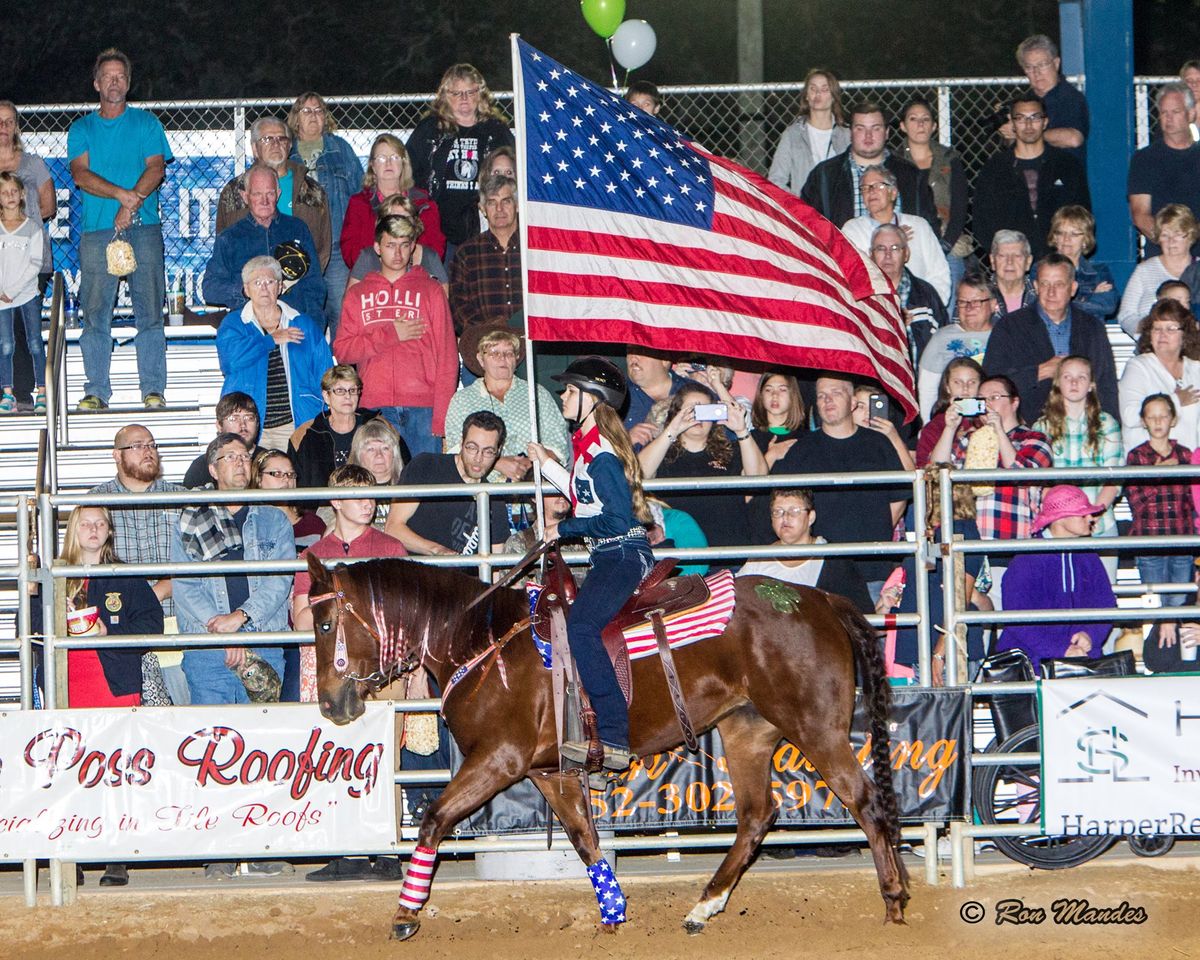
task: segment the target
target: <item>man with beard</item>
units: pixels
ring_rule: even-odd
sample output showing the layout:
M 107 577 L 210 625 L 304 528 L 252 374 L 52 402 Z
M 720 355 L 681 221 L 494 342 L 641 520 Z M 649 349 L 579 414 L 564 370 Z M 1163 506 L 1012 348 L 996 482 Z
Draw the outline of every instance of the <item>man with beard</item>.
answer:
M 114 503 L 109 505 L 113 525 L 114 547 L 120 560 L 126 563 L 160 563 L 169 561 L 171 532 L 177 526 L 182 505 L 126 506 Z M 97 485 L 87 492 L 108 494 L 180 492 L 188 488 L 162 478 L 161 463 L 156 442 L 147 427 L 134 423 L 121 428 L 115 435 L 112 454 L 116 465 L 116 478 Z M 190 703 L 189 687 L 181 668 L 182 651 L 156 651 L 172 703 L 185 706 Z M 170 576 L 151 582 L 152 588 L 162 605 L 166 632 L 175 633 L 175 610 Z

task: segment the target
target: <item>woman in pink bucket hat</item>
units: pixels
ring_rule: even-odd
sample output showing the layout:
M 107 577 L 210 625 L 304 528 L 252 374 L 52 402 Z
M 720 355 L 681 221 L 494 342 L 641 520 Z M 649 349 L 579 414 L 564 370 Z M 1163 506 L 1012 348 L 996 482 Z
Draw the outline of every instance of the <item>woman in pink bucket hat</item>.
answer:
M 1016 554 L 1009 566 L 1002 585 L 1004 611 L 1104 608 L 1115 608 L 1116 602 L 1107 574 L 1098 555 L 1089 550 L 1068 550 L 1057 552 Z M 1019 648 L 1029 654 L 1036 670 L 1043 658 L 1078 657 L 1098 657 L 1111 629 L 1111 623 L 1073 622 L 1068 611 L 1061 618 L 1043 623 L 1008 625 L 996 645 L 996 651 Z M 1104 513 L 1105 507 L 1092 502 L 1079 487 L 1059 484 L 1046 492 L 1032 528 L 1034 533 L 1048 539 L 1091 537 L 1097 517 Z

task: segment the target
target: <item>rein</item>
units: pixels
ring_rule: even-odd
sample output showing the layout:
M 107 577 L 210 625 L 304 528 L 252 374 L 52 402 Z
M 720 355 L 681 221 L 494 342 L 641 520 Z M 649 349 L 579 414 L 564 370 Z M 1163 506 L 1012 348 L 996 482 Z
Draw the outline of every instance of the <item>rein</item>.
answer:
M 524 572 L 526 568 L 548 551 L 556 543 L 553 541 L 542 541 L 525 554 L 509 571 L 505 576 L 490 586 L 464 608 L 464 613 L 472 609 L 499 589 L 509 586 Z

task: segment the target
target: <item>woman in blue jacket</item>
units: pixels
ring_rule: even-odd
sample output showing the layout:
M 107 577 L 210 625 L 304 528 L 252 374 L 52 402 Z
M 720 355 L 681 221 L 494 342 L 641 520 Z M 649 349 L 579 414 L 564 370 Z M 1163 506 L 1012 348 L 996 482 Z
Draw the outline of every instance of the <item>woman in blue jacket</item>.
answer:
M 598 734 L 604 752 L 603 768 L 611 772 L 625 769 L 631 761 L 627 707 L 600 633 L 629 598 L 654 563 L 643 523 L 651 520 L 642 486 L 641 469 L 617 410 L 624 404 L 627 389 L 624 377 L 612 363 L 596 356 L 574 360 L 564 372 L 552 378 L 566 385 L 560 397 L 566 421 L 577 426 L 572 438 L 574 459 L 570 475 L 539 443 L 528 444 L 528 456 L 538 459 L 546 478 L 572 501 L 574 515 L 545 527 L 545 539 L 582 537 L 591 552 L 591 568 L 568 614 L 568 642 L 596 716 Z M 589 744 L 569 740 L 562 745 L 562 754 L 574 762 L 585 763 Z
M 261 412 L 260 446 L 285 450 L 295 427 L 322 413 L 321 378 L 334 362 L 323 332 L 323 322 L 298 312 L 278 299 L 284 288 L 281 268 L 273 257 L 261 256 L 250 259 L 242 269 L 242 279 L 248 302 L 240 311 L 225 316 L 217 335 L 218 359 L 225 378 L 221 395 L 237 391 L 251 395 Z

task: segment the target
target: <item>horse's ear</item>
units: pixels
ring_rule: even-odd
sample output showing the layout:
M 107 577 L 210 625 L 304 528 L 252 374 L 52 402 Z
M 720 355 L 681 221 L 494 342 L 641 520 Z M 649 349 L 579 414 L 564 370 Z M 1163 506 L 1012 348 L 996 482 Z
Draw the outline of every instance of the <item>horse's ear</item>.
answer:
M 330 583 L 330 578 L 323 564 L 319 558 L 310 552 L 307 556 L 308 569 L 313 583 L 314 588 L 319 584 L 326 586 Z M 318 592 L 314 589 L 310 592 Z

